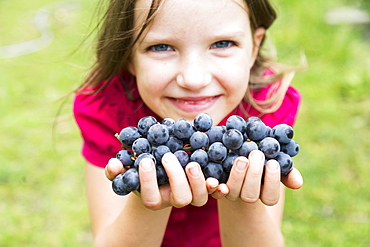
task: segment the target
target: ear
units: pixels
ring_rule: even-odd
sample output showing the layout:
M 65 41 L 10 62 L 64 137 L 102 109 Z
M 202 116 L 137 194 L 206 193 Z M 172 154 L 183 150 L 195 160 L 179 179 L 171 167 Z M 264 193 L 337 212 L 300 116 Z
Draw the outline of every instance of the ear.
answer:
M 134 66 L 132 62 L 132 61 L 128 63 L 127 68 L 128 71 L 131 75 L 136 76 L 136 71 Z
M 260 27 L 256 29 L 253 35 L 253 45 L 254 45 L 252 54 L 253 64 L 257 57 L 260 47 L 262 41 L 265 35 L 266 29 L 262 27 Z

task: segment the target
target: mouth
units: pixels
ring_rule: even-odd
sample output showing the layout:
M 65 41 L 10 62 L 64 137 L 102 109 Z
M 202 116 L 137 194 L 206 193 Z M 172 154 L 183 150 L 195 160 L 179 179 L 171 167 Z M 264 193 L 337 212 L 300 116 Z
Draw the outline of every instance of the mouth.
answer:
M 191 97 L 171 98 L 171 97 L 168 98 L 170 102 L 176 106 L 176 107 L 185 112 L 203 112 L 211 107 L 211 106 L 222 96 L 219 95 L 215 96 L 211 96 Z
M 191 105 L 191 104 L 196 105 L 200 105 L 208 103 L 212 101 L 217 97 L 219 97 L 220 96 L 215 96 L 213 97 L 197 97 L 179 98 L 172 98 L 175 100 L 181 103 Z

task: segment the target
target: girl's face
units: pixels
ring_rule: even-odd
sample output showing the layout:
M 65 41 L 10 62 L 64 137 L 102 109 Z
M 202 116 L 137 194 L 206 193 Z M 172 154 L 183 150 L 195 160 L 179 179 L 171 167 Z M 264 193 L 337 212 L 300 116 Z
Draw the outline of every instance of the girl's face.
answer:
M 248 16 L 242 0 L 166 0 L 154 20 L 145 30 L 135 47 L 129 70 L 136 78 L 140 95 L 147 106 L 162 118 L 170 117 L 174 119 L 185 118 L 191 121 L 198 113 L 205 112 L 212 116 L 216 125 L 239 104 L 245 95 L 248 86 L 250 71 L 258 51 L 258 46 L 264 34 L 264 29 L 259 29 L 252 35 Z M 151 4 L 150 0 L 138 0 L 136 5 L 135 18 L 135 25 L 139 26 L 146 17 Z

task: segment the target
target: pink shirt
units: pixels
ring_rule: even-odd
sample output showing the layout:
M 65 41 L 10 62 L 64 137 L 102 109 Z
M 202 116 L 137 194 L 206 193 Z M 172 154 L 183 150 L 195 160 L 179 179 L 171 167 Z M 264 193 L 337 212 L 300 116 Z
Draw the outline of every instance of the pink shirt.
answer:
M 127 126 L 136 126 L 140 118 L 150 115 L 156 117 L 158 121 L 162 120 L 148 108 L 141 100 L 136 89 L 132 92 L 136 100 L 128 100 L 120 79 L 116 76 L 107 87 L 99 93 L 90 95 L 80 94 L 76 95 L 74 103 L 74 113 L 76 121 L 80 129 L 83 140 L 82 153 L 86 160 L 92 164 L 104 168 L 110 158 L 114 157 L 121 148 L 119 141 L 114 137 L 115 133 L 119 133 L 121 129 Z M 217 201 L 210 196 L 208 203 L 202 207 L 195 207 L 190 205 L 182 208 L 173 208 L 167 227 L 162 246 L 192 247 L 203 246 L 213 247 L 214 246 L 221 246 L 218 223 Z M 281 107 L 274 113 L 266 114 L 261 117 L 265 124 L 271 127 L 281 123 L 294 124 L 301 97 L 298 91 L 292 87 L 289 87 Z M 228 116 L 236 114 L 244 117 L 240 108 L 238 107 L 222 120 L 220 125 L 225 125 Z M 248 103 L 243 102 L 244 109 L 249 109 L 247 113 L 251 116 L 256 116 L 260 113 L 252 108 L 248 107 Z M 267 90 L 263 89 L 255 94 L 255 99 L 263 99 L 266 95 Z

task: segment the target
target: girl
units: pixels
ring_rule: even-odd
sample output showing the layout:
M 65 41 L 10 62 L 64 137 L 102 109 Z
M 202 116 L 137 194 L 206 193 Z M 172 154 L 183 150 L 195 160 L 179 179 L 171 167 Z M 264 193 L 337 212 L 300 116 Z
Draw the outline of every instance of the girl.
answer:
M 300 99 L 299 93 L 288 85 L 289 81 L 269 69 L 270 65 L 260 52 L 266 30 L 273 22 L 276 16 L 268 0 L 139 0 L 133 1 L 111 0 L 104 18 L 98 45 L 96 64 L 90 75 L 77 92 L 74 104 L 74 113 L 83 137 L 83 154 L 87 161 L 86 170 L 87 192 L 95 246 L 104 246 L 283 246 L 283 239 L 280 228 L 284 197 L 283 183 L 286 187 L 297 189 L 303 184 L 300 174 L 295 168 L 289 175 L 280 177 L 279 165 L 274 161 L 268 161 L 264 170 L 265 158 L 261 152 L 255 150 L 248 158 L 240 157 L 235 161 L 227 184 L 219 184 L 217 180 L 210 178 L 205 180 L 199 165 L 193 162 L 183 169 L 173 154 L 169 153 L 164 156 L 162 162 L 170 181 L 169 185 L 157 187 L 155 166 L 150 159 L 143 159 L 139 167 L 141 191 L 120 197 L 112 192 L 110 180 L 125 170 L 119 160 L 111 159 L 120 149 L 120 144 L 113 135 L 126 126 L 135 126 L 140 118 L 150 115 L 160 120 L 167 117 L 175 119 L 184 118 L 191 120 L 201 112 L 208 112 L 216 124 L 224 125 L 228 116 L 237 114 L 244 117 L 259 115 L 267 125 L 273 126 L 281 123 L 294 124 Z M 262 176 L 265 182 L 261 186 Z

